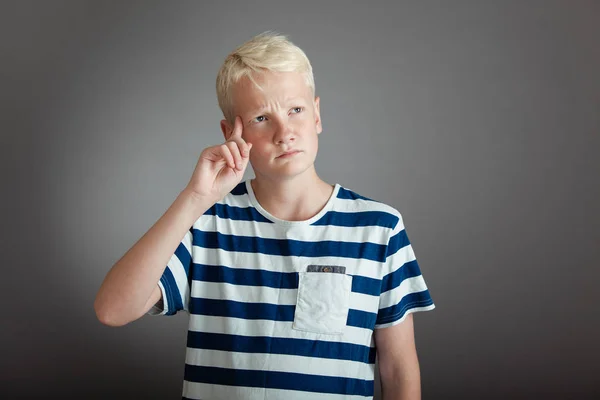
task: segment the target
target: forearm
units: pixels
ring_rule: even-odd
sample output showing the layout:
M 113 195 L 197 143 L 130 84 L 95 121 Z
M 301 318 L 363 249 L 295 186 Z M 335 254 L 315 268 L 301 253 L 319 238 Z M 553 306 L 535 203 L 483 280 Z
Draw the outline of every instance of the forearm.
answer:
M 146 312 L 144 308 L 159 280 L 170 258 L 186 233 L 196 220 L 212 205 L 210 201 L 198 198 L 183 190 L 166 212 L 110 270 L 100 288 L 94 304 L 97 316 L 103 323 L 113 326 L 118 326 L 126 324 L 140 317 Z

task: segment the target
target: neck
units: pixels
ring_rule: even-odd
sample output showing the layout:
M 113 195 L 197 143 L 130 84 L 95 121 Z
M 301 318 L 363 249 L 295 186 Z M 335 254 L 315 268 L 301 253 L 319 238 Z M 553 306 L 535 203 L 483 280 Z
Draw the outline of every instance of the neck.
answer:
M 313 169 L 311 174 L 309 171 L 291 179 L 281 180 L 275 180 L 257 175 L 257 177 L 251 181 L 252 188 L 256 199 L 265 210 L 277 218 L 289 221 L 303 221 L 309 219 L 318 213 L 327 203 L 333 191 L 333 186 L 321 180 Z

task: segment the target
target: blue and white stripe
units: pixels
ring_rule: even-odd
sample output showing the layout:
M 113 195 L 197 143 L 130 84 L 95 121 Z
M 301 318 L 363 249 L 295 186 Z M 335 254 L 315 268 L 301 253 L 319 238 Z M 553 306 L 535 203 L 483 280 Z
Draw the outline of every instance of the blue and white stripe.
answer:
M 184 380 L 183 397 L 190 399 L 219 398 L 242 399 L 367 399 L 373 397 L 376 350 L 372 330 L 398 324 L 411 312 L 434 309 L 434 305 L 405 231 L 401 215 L 393 208 L 336 185 L 332 197 L 323 210 L 309 221 L 287 222 L 275 219 L 257 203 L 248 180 L 239 184 L 229 195 L 216 204 L 194 223 L 171 258 L 159 283 L 163 296 L 163 310 L 154 309 L 148 313 L 172 315 L 183 309 L 190 314 Z M 299 298 L 299 276 L 311 264 L 344 266 L 352 281 L 349 287 L 346 324 L 341 334 L 295 329 L 293 325 Z M 326 308 L 339 306 L 325 303 Z

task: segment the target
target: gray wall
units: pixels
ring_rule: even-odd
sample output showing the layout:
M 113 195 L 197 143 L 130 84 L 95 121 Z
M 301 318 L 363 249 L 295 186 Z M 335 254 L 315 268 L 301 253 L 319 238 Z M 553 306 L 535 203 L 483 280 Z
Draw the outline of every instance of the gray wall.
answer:
M 324 126 L 317 166 L 321 176 L 400 209 L 437 309 L 415 317 L 424 399 L 589 398 L 600 395 L 599 295 L 600 193 L 600 1 L 473 1 L 333 2 L 146 2 L 22 1 L 2 2 L 0 12 L 0 133 L 2 295 L 1 398 L 28 398 L 60 395 L 64 398 L 181 398 L 187 316 L 145 318 L 122 328 L 107 328 L 96 321 L 92 305 L 97 289 L 108 270 L 162 214 L 189 180 L 201 149 L 221 141 L 214 83 L 218 67 L 229 51 L 257 33 L 273 28 L 289 35 L 312 59 Z

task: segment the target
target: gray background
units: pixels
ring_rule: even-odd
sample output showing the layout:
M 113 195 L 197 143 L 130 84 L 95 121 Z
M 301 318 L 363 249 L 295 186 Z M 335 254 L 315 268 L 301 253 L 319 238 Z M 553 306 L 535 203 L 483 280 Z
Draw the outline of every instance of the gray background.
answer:
M 202 148 L 222 141 L 214 84 L 218 68 L 231 49 L 266 29 L 280 30 L 306 51 L 313 64 L 324 126 L 316 169 L 325 178 L 400 209 L 437 310 L 416 315 L 416 336 L 421 365 L 424 399 L 589 398 L 600 395 L 599 301 L 600 187 L 600 1 L 485 1 L 323 2 L 144 2 L 24 1 L 2 2 L 0 12 L 1 183 L 2 236 L 0 243 L 3 258 L 0 398 L 52 397 L 97 399 L 118 398 L 181 398 L 187 316 L 144 318 L 122 328 L 107 328 L 96 321 L 92 301 L 109 267 L 161 216 L 188 181 Z

